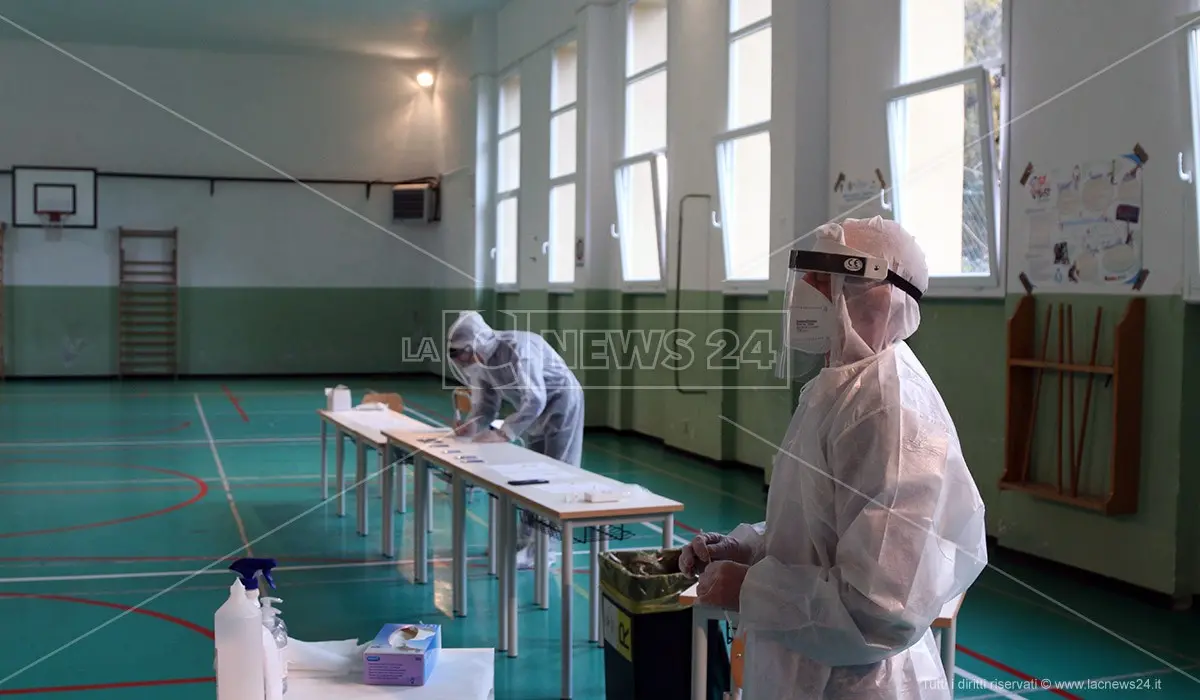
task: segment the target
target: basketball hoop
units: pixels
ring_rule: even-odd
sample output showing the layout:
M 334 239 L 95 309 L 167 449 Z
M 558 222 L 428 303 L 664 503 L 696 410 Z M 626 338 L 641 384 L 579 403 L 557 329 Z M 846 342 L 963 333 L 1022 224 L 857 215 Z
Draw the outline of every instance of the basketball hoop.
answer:
M 36 211 L 37 214 L 41 220 L 43 228 L 48 232 L 54 232 L 61 233 L 64 226 L 67 215 L 60 211 Z

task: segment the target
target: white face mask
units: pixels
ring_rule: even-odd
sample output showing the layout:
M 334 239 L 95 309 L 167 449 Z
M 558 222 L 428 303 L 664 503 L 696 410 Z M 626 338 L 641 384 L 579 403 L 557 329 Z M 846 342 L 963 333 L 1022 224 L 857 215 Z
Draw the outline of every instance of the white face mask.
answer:
M 790 348 L 807 354 L 822 355 L 830 351 L 834 317 L 832 302 L 818 290 L 805 282 L 798 280 L 792 286 L 786 316 L 787 325 L 785 343 Z

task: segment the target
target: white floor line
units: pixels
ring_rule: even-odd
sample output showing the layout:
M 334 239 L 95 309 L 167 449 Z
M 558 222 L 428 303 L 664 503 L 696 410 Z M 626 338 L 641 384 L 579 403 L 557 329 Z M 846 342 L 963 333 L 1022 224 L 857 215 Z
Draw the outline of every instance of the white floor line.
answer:
M 60 449 L 127 447 L 133 448 L 170 447 L 201 447 L 210 445 L 208 440 L 192 439 L 194 440 L 123 440 L 101 441 L 43 441 L 21 442 L 0 442 L 0 449 L 5 450 L 30 449 Z M 266 437 L 232 438 L 213 440 L 217 444 L 223 446 L 245 446 L 265 444 L 305 444 L 319 441 L 319 437 L 296 436 L 297 437 Z
M 203 409 L 199 394 L 193 394 L 195 407 L 206 435 L 211 451 L 227 501 L 247 555 L 253 558 L 253 552 L 250 545 L 244 522 L 239 513 L 230 483 L 226 473 L 215 441 Z
M 105 574 L 85 574 L 71 575 L 0 578 L 0 585 L 78 581 L 134 579 L 189 576 L 195 574 L 195 570 L 179 570 L 173 571 L 128 572 Z M 412 559 L 381 560 L 376 561 L 287 566 L 276 567 L 273 572 L 356 569 L 408 565 L 415 563 Z M 203 571 L 199 575 L 226 575 L 230 574 L 227 568 L 215 568 Z M 450 563 L 452 558 L 444 557 L 431 557 L 429 563 Z M 469 557 L 467 561 L 486 561 L 486 557 Z
M 683 545 L 686 545 L 691 541 L 673 532 L 673 542 Z M 663 529 L 658 525 L 648 522 L 644 522 L 643 525 L 659 534 L 663 534 Z
M 1102 683 L 1171 674 L 1175 672 L 1173 668 L 1159 668 L 1130 673 L 1071 681 L 1059 682 L 1054 682 L 1054 687 L 1067 691 L 1078 690 L 1088 690 L 1088 683 Z M 1023 698 L 1033 697 L 1040 693 L 1050 692 L 1053 688 L 1042 688 L 1026 691 L 1021 694 Z M 1180 667 L 1185 670 L 1200 668 L 1200 664 L 1192 664 Z M 1137 690 L 1150 690 L 1145 688 Z
M 968 681 L 978 687 L 985 688 L 991 692 L 991 695 L 977 696 L 970 700 L 982 700 L 985 698 L 1005 698 L 1009 700 L 1023 700 L 1021 695 L 1011 692 L 992 682 L 979 676 L 959 668 L 955 668 L 955 675 Z

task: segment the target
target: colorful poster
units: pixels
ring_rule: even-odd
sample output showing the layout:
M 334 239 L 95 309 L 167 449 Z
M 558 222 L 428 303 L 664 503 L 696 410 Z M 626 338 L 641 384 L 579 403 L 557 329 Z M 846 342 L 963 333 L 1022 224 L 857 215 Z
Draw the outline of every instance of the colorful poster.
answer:
M 1143 192 L 1142 161 L 1135 153 L 1114 159 L 1091 161 L 1069 168 L 1034 174 L 1024 184 L 1031 204 L 1025 211 L 1029 237 L 1026 256 L 1027 274 L 1035 284 L 1132 285 L 1142 268 L 1142 234 L 1141 229 Z

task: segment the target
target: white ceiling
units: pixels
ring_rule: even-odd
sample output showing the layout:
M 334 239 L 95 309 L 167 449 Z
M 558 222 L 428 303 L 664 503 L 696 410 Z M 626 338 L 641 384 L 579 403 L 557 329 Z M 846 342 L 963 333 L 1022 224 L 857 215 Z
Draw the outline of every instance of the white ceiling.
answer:
M 472 13 L 500 7 L 506 0 L 0 0 L 0 39 L 31 38 L 12 25 L 16 24 L 54 43 L 85 43 L 242 52 L 346 52 L 402 58 L 427 58 L 437 55 L 447 42 L 466 32 Z

